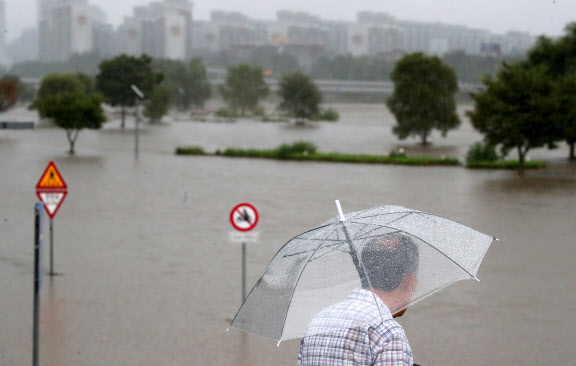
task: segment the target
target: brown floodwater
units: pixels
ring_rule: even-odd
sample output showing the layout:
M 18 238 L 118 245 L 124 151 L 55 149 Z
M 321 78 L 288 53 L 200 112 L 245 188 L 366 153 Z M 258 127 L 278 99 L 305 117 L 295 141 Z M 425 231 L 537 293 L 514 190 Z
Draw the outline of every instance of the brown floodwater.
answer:
M 534 151 L 529 156 L 551 161 L 549 169 L 527 173 L 523 178 L 510 171 L 479 171 L 456 167 L 414 167 L 324 163 L 281 162 L 268 160 L 175 156 L 174 148 L 181 145 L 199 145 L 210 151 L 226 147 L 270 148 L 297 140 L 311 140 L 323 151 L 386 153 L 401 146 L 408 152 L 463 157 L 471 143 L 482 139 L 467 122 L 444 138 L 433 134 L 431 147 L 420 148 L 414 139 L 400 142 L 389 131 L 394 120 L 383 105 L 340 104 L 341 122 L 298 127 L 283 123 L 240 121 L 233 123 L 195 122 L 169 117 L 165 124 L 141 126 L 139 161 L 134 160 L 133 122 L 122 132 L 117 121 L 108 123 L 102 131 L 81 131 L 75 156 L 68 156 L 65 132 L 43 125 L 32 131 L 0 131 L 0 365 L 24 365 L 32 363 L 33 267 L 33 205 L 37 200 L 34 188 L 47 163 L 54 159 L 70 190 L 54 221 L 55 269 L 60 275 L 45 279 L 41 295 L 40 364 L 46 366 L 77 365 L 295 365 L 299 341 L 276 342 L 226 328 L 241 303 L 241 247 L 229 242 L 229 212 L 236 203 L 246 201 L 258 207 L 260 242 L 247 245 L 247 283 L 254 284 L 278 249 L 292 237 L 337 215 L 333 199 L 340 199 L 345 213 L 390 203 L 443 215 L 500 238 L 489 250 L 478 273 L 481 282 L 462 281 L 410 308 L 402 320 L 419 365 L 573 364 L 576 356 L 573 344 L 576 337 L 576 293 L 573 289 L 576 278 L 576 164 L 566 163 L 567 149 Z M 22 107 L 1 116 L 3 120 L 36 118 Z M 48 241 L 45 232 L 44 267 L 47 273 Z

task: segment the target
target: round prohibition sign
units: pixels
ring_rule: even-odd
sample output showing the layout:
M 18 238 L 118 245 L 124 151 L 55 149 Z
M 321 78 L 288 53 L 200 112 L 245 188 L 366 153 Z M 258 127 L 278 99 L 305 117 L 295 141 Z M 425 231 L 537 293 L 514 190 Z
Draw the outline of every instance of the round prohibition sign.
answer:
M 250 231 L 257 225 L 259 217 L 257 211 L 255 207 L 248 203 L 240 203 L 233 208 L 230 213 L 230 221 L 233 227 L 238 230 L 244 232 Z

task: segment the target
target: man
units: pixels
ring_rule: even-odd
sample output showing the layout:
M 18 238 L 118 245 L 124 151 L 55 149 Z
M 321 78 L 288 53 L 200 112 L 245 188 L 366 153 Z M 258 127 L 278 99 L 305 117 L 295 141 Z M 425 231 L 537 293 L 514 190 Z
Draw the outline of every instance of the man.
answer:
M 321 311 L 308 326 L 305 337 L 302 339 L 298 361 L 299 366 L 328 365 L 342 365 L 413 366 L 413 358 L 411 349 L 403 329 L 393 318 L 403 315 L 405 309 L 393 315 L 390 310 L 403 309 L 409 302 L 415 289 L 419 255 L 417 246 L 410 237 L 395 232 L 368 242 L 362 250 L 361 259 L 364 274 L 362 289 L 354 289 L 345 301 L 331 306 Z

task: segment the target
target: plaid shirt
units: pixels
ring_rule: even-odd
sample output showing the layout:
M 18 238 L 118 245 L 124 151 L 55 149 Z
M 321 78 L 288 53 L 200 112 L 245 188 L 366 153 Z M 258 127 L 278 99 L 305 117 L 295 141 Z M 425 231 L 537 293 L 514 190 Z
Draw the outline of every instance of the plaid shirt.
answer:
M 387 366 L 413 366 L 413 358 L 411 349 L 403 329 L 393 318 L 387 306 L 376 295 L 377 307 L 372 292 L 367 290 L 355 289 L 345 301 L 326 308 L 317 315 L 308 326 L 305 336 L 302 340 L 298 360 L 298 366 L 327 365 L 364 365 Z

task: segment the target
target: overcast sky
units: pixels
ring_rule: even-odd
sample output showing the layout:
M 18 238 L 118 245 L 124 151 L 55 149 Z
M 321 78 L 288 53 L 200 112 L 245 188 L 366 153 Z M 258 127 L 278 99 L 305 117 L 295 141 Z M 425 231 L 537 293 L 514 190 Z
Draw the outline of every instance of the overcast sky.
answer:
M 503 33 L 509 30 L 527 31 L 534 35 L 545 34 L 551 36 L 562 34 L 564 26 L 568 23 L 576 21 L 576 0 L 196 0 L 194 4 L 193 18 L 197 20 L 208 20 L 211 10 L 221 10 L 240 11 L 251 18 L 273 20 L 277 10 L 283 9 L 309 12 L 324 19 L 337 20 L 354 20 L 358 11 L 364 10 L 386 12 L 402 20 L 430 21 L 464 25 L 476 28 L 488 29 L 496 33 Z M 36 26 L 36 0 L 4 0 L 6 7 L 7 28 L 6 33 L 9 40 L 18 36 L 23 29 Z M 109 21 L 117 27 L 124 17 L 131 14 L 133 6 L 148 4 L 151 0 L 89 0 L 92 4 L 100 6 L 107 13 Z

